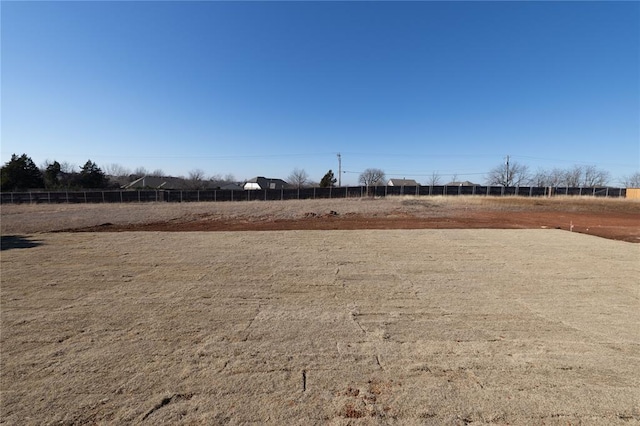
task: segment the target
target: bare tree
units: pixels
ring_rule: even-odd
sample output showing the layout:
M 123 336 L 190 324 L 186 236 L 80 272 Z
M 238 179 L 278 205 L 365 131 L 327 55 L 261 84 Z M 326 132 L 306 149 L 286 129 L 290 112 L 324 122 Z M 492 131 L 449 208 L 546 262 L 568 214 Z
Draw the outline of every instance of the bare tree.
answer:
M 610 178 L 609 172 L 604 170 L 599 169 L 595 166 L 585 166 L 575 165 L 569 169 L 564 169 L 555 168 L 550 170 L 540 169 L 536 172 L 532 179 L 532 184 L 539 186 L 545 186 L 556 187 L 560 186 L 575 187 L 581 186 L 584 187 L 593 187 L 606 185 Z
M 560 185 L 563 179 L 564 172 L 562 169 L 558 168 L 553 168 L 549 173 L 548 179 L 547 186 L 554 187 L 556 187 Z
M 106 175 L 118 177 L 122 177 L 127 176 L 131 173 L 129 169 L 119 164 L 115 163 L 111 163 L 104 166 L 103 170 L 106 174 Z
M 580 186 L 581 178 L 583 174 L 583 168 L 579 165 L 575 165 L 570 169 L 566 170 L 564 173 L 564 177 L 562 183 L 564 186 L 571 187 L 576 187 Z
M 581 181 L 583 187 L 590 187 L 605 186 L 610 179 L 610 175 L 608 171 L 598 169 L 595 165 L 590 165 L 585 167 L 584 167 L 583 171 L 582 182 Z
M 640 171 L 638 171 L 631 175 L 624 176 L 623 179 L 623 185 L 627 188 L 640 188 Z
M 161 169 L 155 169 L 155 170 L 149 173 L 148 176 L 157 177 L 161 177 L 165 176 L 164 171 Z
M 306 185 L 309 179 L 309 175 L 307 173 L 304 169 L 295 168 L 289 176 L 288 178 L 288 182 L 292 187 L 300 188 Z
M 531 181 L 532 185 L 539 187 L 543 187 L 550 186 L 548 183 L 548 171 L 544 169 L 540 168 L 539 168 L 532 177 Z
M 517 162 L 512 162 L 508 164 L 506 163 L 501 164 L 490 171 L 487 177 L 487 183 L 490 185 L 497 185 L 509 187 L 512 186 L 520 186 L 528 184 L 530 181 L 528 166 Z
M 541 168 L 534 174 L 531 180 L 531 184 L 540 187 L 556 187 L 562 184 L 564 179 L 565 171 L 558 168 L 554 168 L 550 170 L 543 169 Z
M 75 172 L 78 167 L 77 165 L 65 161 L 60 163 L 60 169 L 62 173 L 65 173 L 70 174 Z
M 427 181 L 427 184 L 430 186 L 438 186 L 440 183 L 441 176 L 440 175 L 437 171 L 434 171 Z
M 133 176 L 134 175 L 137 177 L 142 177 L 147 176 L 148 172 L 144 167 L 140 166 L 141 167 L 137 167 L 133 172 Z
M 188 185 L 191 189 L 203 189 L 205 186 L 205 172 L 200 169 L 195 169 L 190 171 L 187 181 Z
M 385 174 L 383 170 L 375 168 L 368 168 L 361 173 L 359 177 L 359 183 L 366 186 L 374 186 L 381 185 L 385 179 Z

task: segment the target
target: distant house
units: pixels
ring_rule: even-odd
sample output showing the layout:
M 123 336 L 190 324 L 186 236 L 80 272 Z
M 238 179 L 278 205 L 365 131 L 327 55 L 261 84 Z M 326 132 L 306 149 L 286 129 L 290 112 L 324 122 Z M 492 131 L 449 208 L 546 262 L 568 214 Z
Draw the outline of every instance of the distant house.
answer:
M 220 189 L 223 190 L 242 190 L 244 189 L 242 185 L 242 183 L 231 182 L 220 186 Z
M 281 179 L 271 178 L 267 178 L 259 176 L 246 181 L 244 185 L 244 190 L 254 190 L 275 189 L 279 189 L 288 188 L 288 183 Z
M 467 187 L 478 186 L 482 186 L 479 184 L 473 183 L 469 181 L 456 181 L 448 183 L 444 186 L 463 186 Z
M 419 186 L 419 185 L 415 180 L 411 179 L 390 179 L 387 184 L 389 186 Z
M 122 189 L 188 189 L 188 185 L 185 179 L 176 177 L 144 176 L 122 186 Z

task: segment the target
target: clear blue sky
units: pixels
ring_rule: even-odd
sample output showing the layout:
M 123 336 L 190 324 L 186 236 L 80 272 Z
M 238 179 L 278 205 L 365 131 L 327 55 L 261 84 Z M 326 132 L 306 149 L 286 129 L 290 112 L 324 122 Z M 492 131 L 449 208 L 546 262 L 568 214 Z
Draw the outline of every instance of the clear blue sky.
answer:
M 510 154 L 512 160 L 527 164 L 531 169 L 590 164 L 612 172 L 613 182 L 640 169 L 640 2 L 183 2 L 1 2 L 2 137 L 1 160 L 4 164 L 13 153 L 27 153 L 39 165 L 50 159 L 82 165 L 88 158 L 100 165 L 117 163 L 128 168 L 162 169 L 168 175 L 183 175 L 200 168 L 208 175 L 232 173 L 239 181 L 259 175 L 286 178 L 295 167 L 302 168 L 317 182 L 328 169 L 338 170 L 337 153 L 343 153 L 343 184 L 356 184 L 359 172 L 371 166 L 383 169 L 389 177 L 404 177 L 426 182 L 433 172 L 484 183 L 484 174 Z

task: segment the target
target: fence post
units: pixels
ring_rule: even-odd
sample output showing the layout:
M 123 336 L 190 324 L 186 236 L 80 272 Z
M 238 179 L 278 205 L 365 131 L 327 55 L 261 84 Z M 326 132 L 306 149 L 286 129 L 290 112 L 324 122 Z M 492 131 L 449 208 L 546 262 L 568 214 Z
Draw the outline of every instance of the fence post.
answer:
M 430 185 L 429 188 L 429 196 L 433 195 L 432 194 L 432 191 L 433 185 Z
M 29 192 L 30 204 L 32 204 L 32 194 L 33 193 Z
M 197 202 L 200 202 L 200 198 L 199 194 L 200 192 L 198 189 L 197 192 Z
M 139 204 L 141 201 L 140 192 L 142 191 L 138 190 L 137 192 L 138 200 Z
M 102 193 L 102 202 L 105 203 L 105 195 L 103 190 Z
M 345 187 L 345 199 L 348 198 L 348 187 Z
M 316 195 L 316 189 L 314 185 L 313 190 L 313 198 L 315 201 Z
M 86 205 L 87 201 L 86 191 L 83 192 L 84 197 L 84 201 Z
M 609 195 L 609 187 L 606 187 L 606 190 L 605 197 L 608 197 Z
M 330 183 L 329 188 L 329 199 L 333 198 L 332 197 L 331 194 L 332 196 L 332 186 Z
M 50 196 L 51 192 L 48 192 L 48 202 L 50 205 L 51 201 L 51 197 Z
M 283 188 L 281 188 L 281 200 L 282 202 L 284 198 L 283 197 Z

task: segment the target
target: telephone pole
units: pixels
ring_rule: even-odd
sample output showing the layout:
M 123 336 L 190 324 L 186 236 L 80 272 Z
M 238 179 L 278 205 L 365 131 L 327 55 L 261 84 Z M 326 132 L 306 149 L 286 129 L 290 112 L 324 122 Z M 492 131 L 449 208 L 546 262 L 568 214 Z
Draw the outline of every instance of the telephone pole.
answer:
M 339 153 L 337 153 L 338 163 L 339 161 L 338 179 L 338 187 L 342 186 L 341 185 L 341 176 L 342 172 L 341 167 L 341 154 Z
M 509 155 L 507 155 L 506 158 L 506 179 L 505 186 L 509 186 L 510 181 L 509 178 Z

